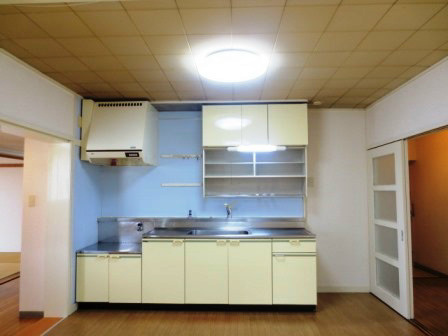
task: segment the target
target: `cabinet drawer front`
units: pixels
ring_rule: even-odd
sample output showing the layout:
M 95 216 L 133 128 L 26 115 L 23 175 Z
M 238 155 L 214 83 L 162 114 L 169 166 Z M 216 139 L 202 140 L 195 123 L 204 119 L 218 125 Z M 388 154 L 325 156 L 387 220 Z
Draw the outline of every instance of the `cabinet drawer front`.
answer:
M 304 252 L 316 252 L 316 241 L 307 239 L 286 239 L 282 240 L 273 240 L 273 252 L 293 252 L 297 253 Z
M 109 298 L 108 280 L 109 274 L 109 259 L 107 254 L 101 254 L 95 255 L 93 254 L 77 255 L 76 284 L 76 302 L 108 302 Z

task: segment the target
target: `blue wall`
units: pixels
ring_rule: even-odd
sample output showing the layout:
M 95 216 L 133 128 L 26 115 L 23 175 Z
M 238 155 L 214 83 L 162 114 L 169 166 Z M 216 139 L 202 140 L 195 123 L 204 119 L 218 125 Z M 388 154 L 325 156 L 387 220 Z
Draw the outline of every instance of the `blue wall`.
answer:
M 102 216 L 137 216 L 186 217 L 189 209 L 193 210 L 193 215 L 199 217 L 221 217 L 225 216 L 224 202 L 234 204 L 234 217 L 250 216 L 257 217 L 295 217 L 303 215 L 303 205 L 301 199 L 297 198 L 224 199 L 208 198 L 202 198 L 202 187 L 161 187 L 161 183 L 187 183 L 202 182 L 202 161 L 193 159 L 159 159 L 159 164 L 155 167 L 101 167 L 101 180 Z M 159 114 L 159 154 L 198 154 L 202 153 L 201 112 L 164 112 Z

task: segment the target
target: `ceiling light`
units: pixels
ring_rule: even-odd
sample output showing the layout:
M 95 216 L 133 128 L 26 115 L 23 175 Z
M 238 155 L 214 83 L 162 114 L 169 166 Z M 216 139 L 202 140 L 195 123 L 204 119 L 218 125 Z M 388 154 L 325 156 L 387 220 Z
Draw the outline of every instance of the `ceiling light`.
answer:
M 239 145 L 241 146 L 232 147 L 228 147 L 227 149 L 228 151 L 249 152 L 265 152 L 282 151 L 286 150 L 286 146 L 266 145 Z
M 198 68 L 200 75 L 208 79 L 221 82 L 241 82 L 250 80 L 260 76 L 266 72 L 267 64 L 267 59 L 261 55 L 246 50 L 236 49 L 227 49 L 214 52 L 197 61 Z

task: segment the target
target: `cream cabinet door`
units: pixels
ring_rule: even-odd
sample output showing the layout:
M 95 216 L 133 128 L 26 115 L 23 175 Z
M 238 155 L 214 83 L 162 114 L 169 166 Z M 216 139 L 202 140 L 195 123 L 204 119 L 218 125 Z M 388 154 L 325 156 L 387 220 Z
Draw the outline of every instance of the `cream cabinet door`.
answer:
M 316 255 L 281 254 L 273 253 L 273 304 L 287 304 L 316 305 L 317 303 L 316 272 Z
M 136 255 L 130 254 L 111 254 L 109 257 L 109 302 L 114 303 L 141 303 L 141 255 L 135 254 Z
M 151 239 L 142 243 L 142 303 L 184 303 L 184 244 L 183 240 Z
M 109 274 L 109 259 L 107 254 L 82 254 L 77 256 L 76 283 L 76 302 L 108 302 L 109 298 L 108 282 Z
M 230 240 L 228 248 L 229 258 L 229 304 L 272 304 L 272 244 L 270 240 Z
M 241 105 L 205 105 L 203 108 L 203 146 L 206 147 L 233 146 L 237 146 L 241 144 Z
M 307 104 L 268 104 L 268 126 L 269 144 L 276 145 L 293 146 L 308 145 L 308 132 L 307 109 Z
M 185 275 L 186 273 L 185 284 L 186 288 L 185 303 L 194 304 L 228 304 L 228 265 L 227 244 L 225 240 L 192 240 L 185 243 Z
M 242 127 L 241 138 L 241 145 L 261 145 L 268 144 L 268 131 L 267 104 L 258 104 L 256 105 L 242 105 L 241 108 Z

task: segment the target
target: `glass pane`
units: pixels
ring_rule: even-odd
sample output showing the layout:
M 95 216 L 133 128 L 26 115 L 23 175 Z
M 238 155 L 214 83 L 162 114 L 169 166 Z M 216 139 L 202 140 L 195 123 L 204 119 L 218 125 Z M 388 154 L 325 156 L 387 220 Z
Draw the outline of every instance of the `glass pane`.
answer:
M 397 218 L 396 209 L 396 195 L 395 191 L 374 191 L 374 219 L 386 220 L 396 222 Z
M 395 161 L 394 154 L 390 154 L 385 156 L 374 158 L 373 161 L 373 181 L 374 185 L 395 185 Z
M 376 259 L 377 281 L 377 285 L 381 287 L 390 293 L 398 298 L 400 297 L 399 278 L 399 269 L 379 259 Z
M 397 230 L 395 229 L 382 226 L 378 225 L 375 225 L 375 237 L 376 251 L 382 254 L 386 255 L 390 257 L 398 260 L 398 249 Z

